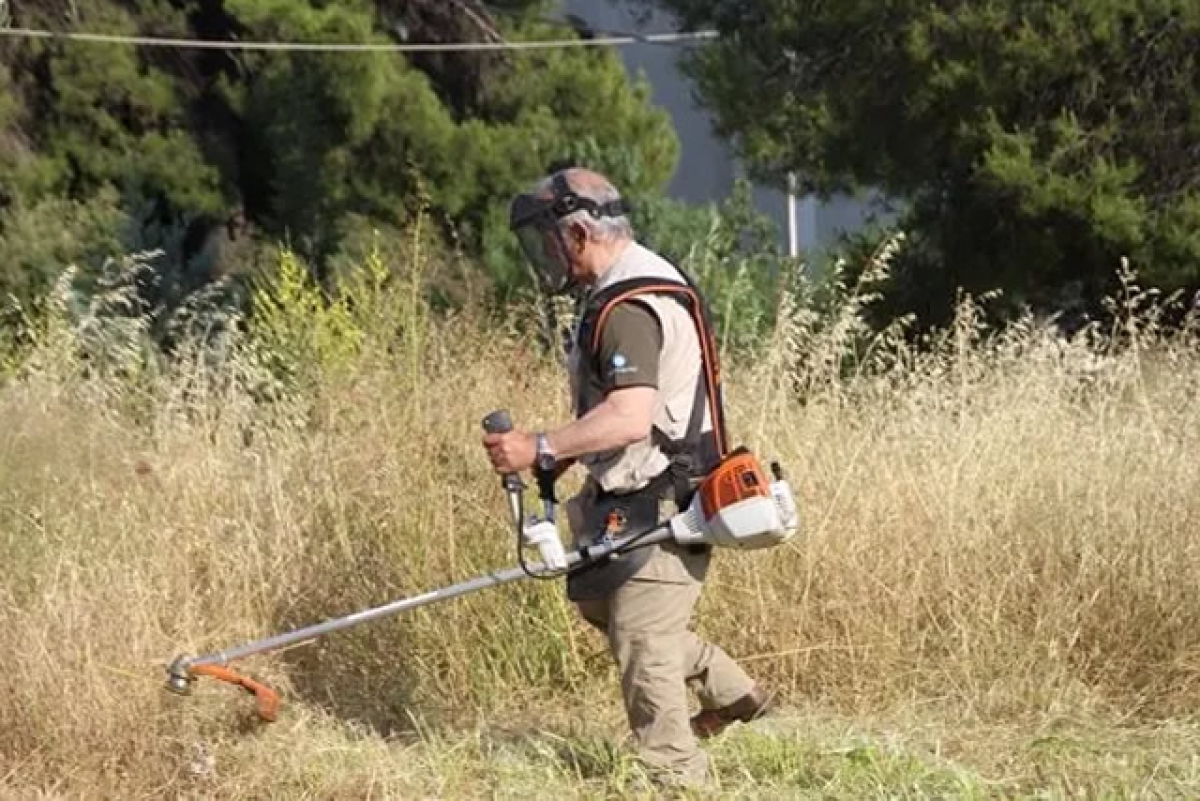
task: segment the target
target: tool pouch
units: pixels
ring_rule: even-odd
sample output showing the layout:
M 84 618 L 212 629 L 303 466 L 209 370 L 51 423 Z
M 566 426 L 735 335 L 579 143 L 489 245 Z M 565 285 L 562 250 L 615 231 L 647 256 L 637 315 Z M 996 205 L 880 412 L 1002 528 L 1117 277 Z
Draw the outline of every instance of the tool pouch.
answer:
M 567 504 L 567 513 L 572 533 L 578 545 L 594 544 L 608 537 L 617 539 L 650 530 L 659 523 L 660 493 L 646 490 L 620 495 L 603 492 L 590 483 Z M 655 546 L 647 546 L 579 565 L 567 577 L 567 596 L 572 601 L 595 600 L 609 595 L 636 574 L 650 558 Z

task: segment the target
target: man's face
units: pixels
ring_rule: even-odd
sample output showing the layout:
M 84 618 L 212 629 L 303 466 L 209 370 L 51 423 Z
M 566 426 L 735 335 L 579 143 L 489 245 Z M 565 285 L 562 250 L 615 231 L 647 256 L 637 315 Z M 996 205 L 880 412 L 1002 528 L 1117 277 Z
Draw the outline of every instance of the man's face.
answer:
M 580 284 L 590 283 L 593 277 L 592 271 L 594 246 L 585 228 L 577 224 L 571 224 L 562 231 L 561 241 L 565 247 L 564 258 L 568 273 L 573 282 Z
M 594 246 L 582 225 L 561 226 L 552 223 L 548 225 L 530 226 L 517 232 L 524 252 L 536 271 L 551 289 L 562 287 L 568 283 L 585 284 L 591 281 L 591 257 Z

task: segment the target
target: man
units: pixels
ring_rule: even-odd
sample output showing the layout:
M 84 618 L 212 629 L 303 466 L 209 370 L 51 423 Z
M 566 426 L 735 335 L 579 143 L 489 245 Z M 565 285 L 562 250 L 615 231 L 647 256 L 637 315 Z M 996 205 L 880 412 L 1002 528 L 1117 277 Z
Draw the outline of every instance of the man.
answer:
M 605 534 L 635 533 L 687 504 L 698 477 L 715 466 L 717 431 L 724 416 L 702 357 L 702 339 L 690 310 L 671 291 L 639 294 L 624 300 L 612 296 L 640 278 L 651 284 L 691 287 L 682 272 L 635 241 L 621 194 L 603 176 L 587 170 L 571 169 L 556 173 L 513 201 L 510 224 L 542 280 L 557 292 L 572 288 L 583 293 L 583 307 L 569 358 L 576 420 L 551 431 L 490 434 L 483 439 L 492 465 L 500 473 L 537 469 L 558 473 L 577 460 L 589 471 L 582 491 L 567 504 L 571 530 L 577 543 L 590 542 Z M 710 736 L 736 720 L 751 720 L 766 711 L 769 698 L 723 650 L 691 633 L 688 625 L 710 561 L 709 548 L 689 549 L 670 543 L 635 550 L 568 578 L 568 594 L 586 620 L 605 634 L 618 666 L 627 716 L 641 759 L 673 780 L 692 785 L 706 781 L 708 763 L 696 737 Z M 703 711 L 688 721 L 687 685 L 696 690 Z

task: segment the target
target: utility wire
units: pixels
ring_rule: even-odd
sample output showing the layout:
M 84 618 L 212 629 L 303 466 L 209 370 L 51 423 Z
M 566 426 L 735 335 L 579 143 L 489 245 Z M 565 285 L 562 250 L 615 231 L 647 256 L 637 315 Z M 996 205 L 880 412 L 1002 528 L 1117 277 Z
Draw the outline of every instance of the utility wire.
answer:
M 75 32 L 59 32 L 37 29 L 0 27 L 0 37 L 35 39 L 59 39 L 82 42 L 161 47 L 226 50 L 352 52 L 455 52 L 531 50 L 640 44 L 671 44 L 718 38 L 718 31 L 711 30 L 669 33 L 598 36 L 584 39 L 560 39 L 529 41 L 420 43 L 363 43 L 244 41 L 186 39 Z

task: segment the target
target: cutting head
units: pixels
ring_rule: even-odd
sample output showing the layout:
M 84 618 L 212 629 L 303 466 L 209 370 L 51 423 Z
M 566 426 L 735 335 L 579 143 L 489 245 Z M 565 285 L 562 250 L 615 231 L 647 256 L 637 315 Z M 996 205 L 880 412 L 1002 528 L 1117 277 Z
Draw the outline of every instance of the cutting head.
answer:
M 194 678 L 189 669 L 190 658 L 185 656 L 178 656 L 167 668 L 168 677 L 165 686 L 168 691 L 180 695 L 189 695 L 191 691 L 191 684 Z
M 227 668 L 216 665 L 192 665 L 189 658 L 181 656 L 175 659 L 167 669 L 168 675 L 165 687 L 170 692 L 181 695 L 190 695 L 191 685 L 197 676 L 205 675 L 240 687 L 255 697 L 257 714 L 263 720 L 269 722 L 276 720 L 280 703 L 280 698 L 277 692 L 266 685 L 235 673 Z

